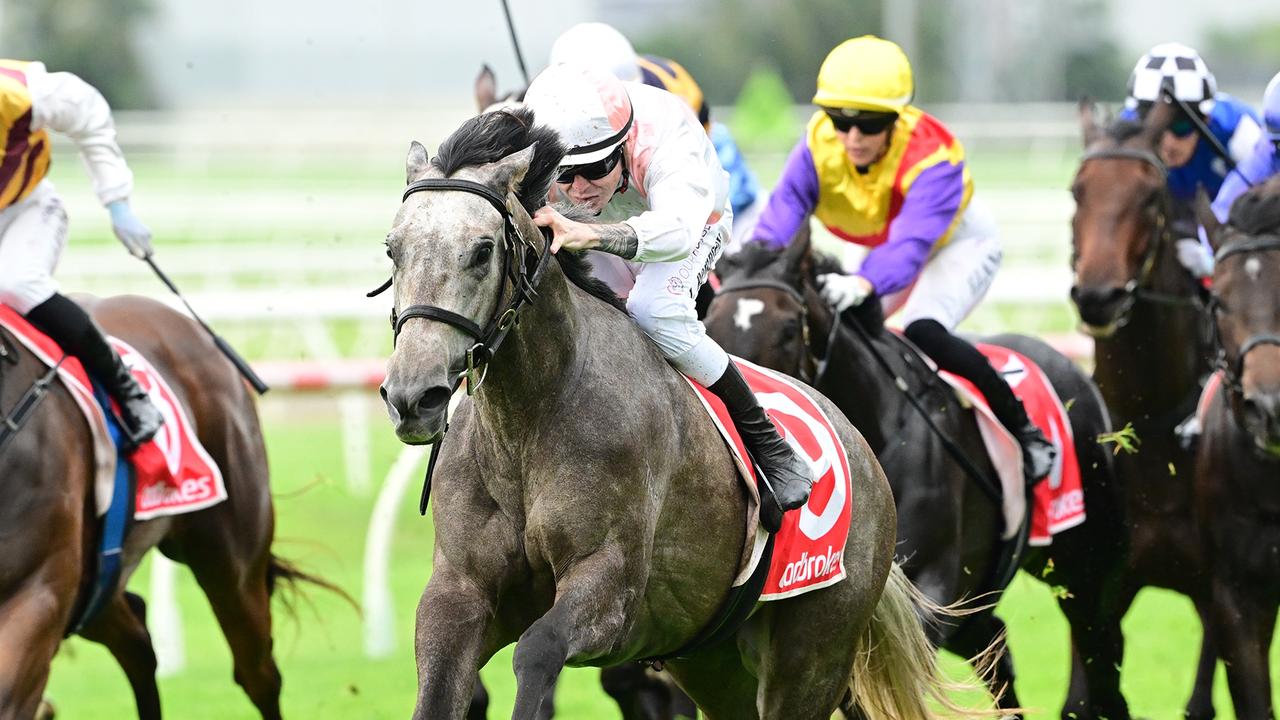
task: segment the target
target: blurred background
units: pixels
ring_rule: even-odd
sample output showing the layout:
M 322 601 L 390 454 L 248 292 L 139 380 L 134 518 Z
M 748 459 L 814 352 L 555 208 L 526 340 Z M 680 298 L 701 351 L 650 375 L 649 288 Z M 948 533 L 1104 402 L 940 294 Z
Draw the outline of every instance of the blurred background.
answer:
M 413 610 L 430 570 L 432 528 L 414 512 L 422 455 L 399 447 L 373 390 L 390 347 L 389 299 L 363 297 L 390 272 L 380 243 L 397 208 L 409 140 L 419 139 L 432 151 L 458 123 L 476 111 L 472 87 L 483 62 L 495 69 L 501 91 L 524 85 L 499 0 L 452 3 L 379 0 L 357 4 L 317 0 L 0 0 L 0 54 L 77 73 L 100 89 L 115 108 L 119 138 L 137 178 L 133 204 L 154 232 L 158 260 L 196 307 L 277 386 L 262 402 L 279 517 L 278 552 L 337 582 L 363 603 L 362 615 L 322 592 L 297 602 L 297 619 L 278 622 L 276 651 L 285 676 L 285 711 L 295 717 L 405 717 L 414 698 Z M 873 32 L 902 44 L 914 64 L 918 105 L 944 120 L 967 148 L 978 191 L 995 211 L 1005 245 L 1005 264 L 987 301 L 963 328 L 975 332 L 1012 330 L 1069 339 L 1076 319 L 1067 302 L 1070 200 L 1067 188 L 1081 149 L 1074 103 L 1083 96 L 1118 105 L 1131 67 L 1150 45 L 1175 40 L 1198 48 L 1223 90 L 1256 105 L 1266 82 L 1280 67 L 1280 4 L 1270 0 L 1205 3 L 1183 0 L 511 0 L 511 12 L 530 73 L 541 70 L 554 37 L 574 23 L 595 19 L 618 26 L 640 52 L 672 57 L 692 72 L 713 105 L 712 117 L 730 126 L 764 189 L 772 186 L 808 115 L 817 69 L 827 52 L 845 38 Z M 252 717 L 251 706 L 232 682 L 229 657 L 204 599 L 184 568 L 147 564 L 133 584 L 152 601 L 151 627 L 162 649 L 162 700 L 172 718 Z M 1129 615 L 1124 688 L 1136 713 L 1164 719 L 1178 715 L 1190 686 L 1200 634 L 1187 600 L 1148 588 Z M 56 136 L 53 179 L 69 207 L 72 238 L 58 275 L 66 291 L 136 292 L 166 299 L 164 288 L 116 243 L 70 143 Z M 1001 606 L 1020 667 L 1018 694 L 1042 717 L 1055 716 L 1066 690 L 1067 634 L 1049 587 L 1021 576 Z M 117 718 L 134 712 L 125 678 L 101 648 L 73 639 L 56 662 L 50 694 L 67 718 Z M 563 718 L 617 717 L 590 670 L 569 671 L 559 698 Z M 510 712 L 510 655 L 502 653 L 484 670 L 495 696 L 494 718 Z M 1219 717 L 1231 716 L 1219 674 Z

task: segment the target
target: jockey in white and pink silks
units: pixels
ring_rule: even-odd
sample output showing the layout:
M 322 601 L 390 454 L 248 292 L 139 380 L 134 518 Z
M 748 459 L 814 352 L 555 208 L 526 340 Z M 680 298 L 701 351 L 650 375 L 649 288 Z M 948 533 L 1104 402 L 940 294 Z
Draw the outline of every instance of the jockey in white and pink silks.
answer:
M 671 93 L 634 82 L 624 83 L 608 72 L 576 64 L 551 65 L 532 81 L 524 100 L 538 122 L 556 129 L 568 149 L 551 197 L 590 208 L 600 222 L 583 223 L 570 220 L 549 206 L 538 210 L 533 220 L 554 232 L 552 250 L 585 251 L 598 276 L 626 301 L 628 313 L 677 369 L 722 398 L 750 453 L 769 481 L 783 510 L 795 509 L 806 503 L 813 480 L 811 468 L 779 435 L 737 369 L 697 318 L 694 298 L 730 238 L 732 221 L 728 177 L 706 132 L 686 103 Z

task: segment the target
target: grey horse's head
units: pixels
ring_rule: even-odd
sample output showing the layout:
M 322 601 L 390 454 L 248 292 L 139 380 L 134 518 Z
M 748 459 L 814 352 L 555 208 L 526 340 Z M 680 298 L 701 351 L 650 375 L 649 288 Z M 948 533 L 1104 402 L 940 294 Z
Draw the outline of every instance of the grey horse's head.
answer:
M 462 191 L 434 191 L 413 193 L 402 203 L 386 241 L 388 256 L 392 259 L 395 308 L 428 305 L 462 316 L 483 329 L 498 312 L 511 291 L 503 271 L 507 253 L 504 218 L 484 197 Z M 529 110 L 503 110 L 470 119 L 442 144 L 438 156 L 430 162 L 424 146 L 412 142 L 407 159 L 407 182 L 446 177 L 475 181 L 494 190 L 502 197 L 521 236 L 534 243 L 542 238 L 530 219 L 530 212 L 541 205 L 564 150 L 551 130 L 532 127 L 533 115 Z M 466 369 L 466 356 L 476 340 L 455 326 L 431 319 L 415 318 L 402 324 L 381 393 L 400 440 L 411 445 L 435 442 L 445 430 L 447 407 L 453 390 Z

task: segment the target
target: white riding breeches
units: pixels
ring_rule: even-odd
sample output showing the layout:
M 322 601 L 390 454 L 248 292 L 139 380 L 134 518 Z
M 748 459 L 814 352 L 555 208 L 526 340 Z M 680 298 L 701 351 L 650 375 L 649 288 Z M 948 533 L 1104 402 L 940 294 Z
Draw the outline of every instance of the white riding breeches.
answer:
M 704 227 L 702 236 L 692 252 L 682 260 L 657 263 L 634 263 L 600 251 L 588 251 L 587 256 L 597 277 L 625 299 L 628 313 L 675 367 L 705 387 L 722 377 L 729 359 L 715 341 L 708 337 L 696 314 L 695 301 L 698 291 L 729 241 L 732 227 L 732 213 L 726 210 L 717 222 Z
M 20 313 L 25 314 L 51 297 L 59 289 L 52 275 L 67 242 L 68 219 L 61 200 L 51 182 L 43 180 L 26 198 L 0 212 L 0 301 Z
M 973 197 L 950 241 L 928 259 L 914 284 L 883 299 L 883 307 L 886 317 L 901 309 L 900 323 L 904 327 L 917 320 L 933 319 L 951 332 L 968 316 L 988 291 L 1002 262 L 1002 249 L 994 218 L 988 209 Z

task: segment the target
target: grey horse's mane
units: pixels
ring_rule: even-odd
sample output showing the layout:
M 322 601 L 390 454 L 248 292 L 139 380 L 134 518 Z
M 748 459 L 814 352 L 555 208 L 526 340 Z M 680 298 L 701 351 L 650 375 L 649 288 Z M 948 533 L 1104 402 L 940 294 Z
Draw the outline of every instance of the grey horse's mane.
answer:
M 534 112 L 526 107 L 504 109 L 479 115 L 467 120 L 441 144 L 431 163 L 447 177 L 462 168 L 495 162 L 534 144 L 535 150 L 527 172 L 516 192 L 517 199 L 529 214 L 545 205 L 548 192 L 565 150 L 555 130 L 545 126 L 534 126 Z M 581 254 L 561 251 L 556 257 L 563 272 L 572 283 L 591 295 L 615 308 L 625 312 L 625 305 L 609 287 L 593 275 L 590 266 Z M 571 218 L 587 221 L 580 211 L 572 210 Z
M 1273 180 L 1261 185 L 1251 188 L 1240 196 L 1231 206 L 1229 216 L 1229 224 L 1241 232 L 1251 235 L 1263 234 L 1275 230 L 1280 230 L 1280 181 Z

